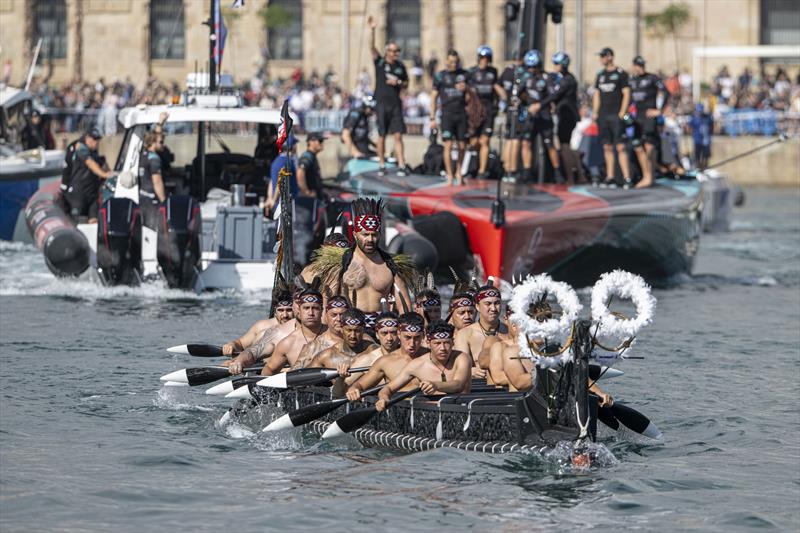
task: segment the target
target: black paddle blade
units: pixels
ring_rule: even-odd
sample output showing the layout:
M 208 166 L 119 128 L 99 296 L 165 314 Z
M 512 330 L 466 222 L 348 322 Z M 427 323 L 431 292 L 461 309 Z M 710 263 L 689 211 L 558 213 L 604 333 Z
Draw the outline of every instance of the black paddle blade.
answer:
M 660 439 L 662 435 L 659 429 L 647 417 L 636 410 L 625 405 L 615 402 L 610 408 L 611 412 L 622 425 L 635 432 L 652 439 Z
M 609 407 L 599 407 L 597 415 L 598 415 L 598 420 L 616 432 L 618 430 L 620 425 L 618 421 Z
M 313 369 L 309 368 L 286 373 L 286 384 L 288 388 L 296 387 L 318 385 L 339 376 L 338 371 L 330 369 Z M 304 372 L 304 370 L 308 370 L 310 372 Z
M 288 413 L 289 418 L 294 427 L 298 427 L 318 419 L 333 411 L 347 403 L 347 399 L 341 399 L 328 402 L 323 402 L 310 405 Z
M 187 368 L 186 371 L 187 381 L 190 386 L 194 386 L 207 384 L 229 376 L 231 376 L 227 368 L 199 367 L 194 368 Z
M 189 355 L 197 357 L 223 357 L 222 347 L 208 344 L 187 344 L 186 347 Z
M 352 432 L 366 424 L 371 418 L 377 414 L 377 409 L 373 406 L 353 411 L 337 419 L 336 423 L 342 432 L 348 433 Z

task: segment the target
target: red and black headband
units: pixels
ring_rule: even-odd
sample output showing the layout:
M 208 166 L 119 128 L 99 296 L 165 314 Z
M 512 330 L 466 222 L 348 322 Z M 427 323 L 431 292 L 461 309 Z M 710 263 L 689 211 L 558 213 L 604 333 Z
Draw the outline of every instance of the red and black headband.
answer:
M 444 330 L 440 330 L 436 331 L 430 332 L 427 334 L 428 339 L 442 340 L 449 339 L 453 339 L 453 335 L 452 331 Z
M 389 317 L 387 318 L 381 319 L 377 321 L 376 326 L 377 329 L 398 327 L 398 323 L 397 319 Z
M 368 214 L 366 215 L 357 215 L 354 222 L 354 232 L 357 233 L 365 231 L 376 232 L 380 231 L 381 227 L 381 216 Z
M 477 303 L 487 298 L 496 298 L 501 299 L 501 293 L 497 288 L 490 286 L 480 289 L 475 299 Z
M 467 296 L 462 296 L 464 297 L 459 297 L 451 300 L 450 305 L 450 309 L 456 309 L 464 307 L 475 307 L 475 301 L 471 298 Z
M 400 332 L 417 333 L 421 333 L 423 330 L 423 326 L 419 324 L 400 323 L 398 327 Z
M 326 310 L 335 309 L 349 309 L 350 305 L 348 301 L 343 297 L 337 296 L 329 299 L 326 306 Z

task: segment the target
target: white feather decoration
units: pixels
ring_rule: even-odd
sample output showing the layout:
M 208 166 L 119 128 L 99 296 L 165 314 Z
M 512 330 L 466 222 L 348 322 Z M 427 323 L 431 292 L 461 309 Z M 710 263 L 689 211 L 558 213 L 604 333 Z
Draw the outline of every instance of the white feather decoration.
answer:
M 603 274 L 593 287 L 592 294 L 592 317 L 598 324 L 597 337 L 608 337 L 620 340 L 634 336 L 643 327 L 651 323 L 656 305 L 656 299 L 652 296 L 650 287 L 640 276 L 621 270 L 614 271 Z M 608 308 L 607 303 L 612 294 L 624 299 L 630 299 L 636 308 L 637 314 L 632 319 L 622 319 L 613 315 Z

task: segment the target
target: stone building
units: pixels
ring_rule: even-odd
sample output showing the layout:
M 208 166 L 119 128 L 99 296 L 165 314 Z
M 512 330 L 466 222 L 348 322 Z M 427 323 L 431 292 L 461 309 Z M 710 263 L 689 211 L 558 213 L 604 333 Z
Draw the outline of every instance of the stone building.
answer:
M 485 42 L 495 50 L 495 62 L 503 62 L 515 47 L 516 23 L 505 20 L 506 0 L 246 0 L 243 8 L 231 9 L 232 0 L 221 0 L 229 32 L 222 69 L 243 81 L 265 67 L 271 76 L 288 76 L 296 67 L 323 72 L 331 66 L 345 87 L 351 87 L 362 68 L 372 72 L 368 43 L 367 15 L 373 15 L 378 21 L 378 46 L 389 36 L 401 43 L 407 61 L 417 50 L 424 61 L 436 56 L 442 64 L 447 48 L 455 47 L 470 65 L 476 48 Z M 209 0 L 0 0 L 0 60 L 11 73 L 11 83 L 19 83 L 24 77 L 36 42 L 42 36 L 44 44 L 38 74 L 49 74 L 55 83 L 74 78 L 111 80 L 129 77 L 136 82 L 152 75 L 164 81 L 181 80 L 198 65 L 203 68 L 208 57 L 208 28 L 202 24 L 208 18 Z M 564 0 L 563 24 L 548 24 L 547 55 L 562 47 L 573 56 L 573 64 L 582 78 L 591 78 L 598 67 L 595 53 L 605 45 L 616 49 L 619 63 L 626 67 L 637 52 L 647 57 L 649 66 L 670 71 L 690 65 L 692 47 L 723 45 L 800 44 L 800 13 L 796 0 L 683 0 L 690 10 L 690 19 L 675 38 L 654 36 L 645 27 L 642 17 L 670 5 L 670 0 Z M 700 76 L 709 79 L 723 61 L 735 72 L 747 65 L 756 68 L 759 60 L 733 58 L 703 62 Z

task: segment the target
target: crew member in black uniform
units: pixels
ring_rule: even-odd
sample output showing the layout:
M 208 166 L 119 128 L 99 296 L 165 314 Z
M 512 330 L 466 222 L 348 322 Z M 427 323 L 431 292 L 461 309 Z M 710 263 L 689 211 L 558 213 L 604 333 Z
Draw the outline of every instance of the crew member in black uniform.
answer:
M 401 48 L 393 41 L 386 43 L 383 57 L 375 46 L 375 36 L 376 22 L 370 15 L 368 22 L 371 32 L 370 46 L 376 72 L 376 82 L 374 96 L 376 103 L 375 109 L 378 134 L 377 150 L 379 161 L 379 175 L 385 175 L 385 141 L 387 134 L 392 134 L 394 138 L 394 150 L 398 166 L 398 176 L 406 176 L 410 171 L 404 159 L 404 149 L 402 136 L 406 131 L 403 116 L 402 104 L 400 96 L 401 91 L 408 86 L 408 77 L 405 67 L 400 59 Z
M 369 137 L 369 119 L 372 115 L 376 104 L 374 99 L 370 94 L 363 98 L 361 106 L 350 111 L 345 119 L 341 135 L 342 140 L 349 149 L 352 157 L 357 158 L 371 157 L 377 154 L 372 149 L 373 144 Z
M 98 130 L 93 128 L 80 139 L 68 152 L 70 156 L 68 185 L 63 195 L 70 215 L 76 221 L 82 217 L 87 217 L 89 223 L 97 222 L 98 202 L 98 195 L 100 187 L 100 182 L 112 176 L 114 172 L 103 170 L 98 162 L 99 156 L 97 150 L 102 137 Z
M 321 171 L 317 156 L 324 148 L 324 137 L 321 133 L 313 132 L 307 135 L 307 149 L 298 160 L 297 176 L 298 194 L 294 199 L 294 258 L 297 264 L 304 265 L 308 262 L 311 252 L 321 245 L 324 234 L 324 223 L 320 224 L 320 203 L 323 198 L 323 189 Z M 321 226 L 323 230 L 321 235 L 319 230 Z
M 633 60 L 633 75 L 630 79 L 631 98 L 636 110 L 636 121 L 634 127 L 634 138 L 632 142 L 639 163 L 642 170 L 642 179 L 637 183 L 636 188 L 644 188 L 653 185 L 655 167 L 656 147 L 660 142 L 657 121 L 662 112 L 663 105 L 666 101 L 666 89 L 661 80 L 656 74 L 646 72 L 645 63 L 643 56 L 636 56 Z
M 593 117 L 598 127 L 600 139 L 603 145 L 606 168 L 606 185 L 616 185 L 614 149 L 615 146 L 624 181 L 624 185 L 627 189 L 631 185 L 630 170 L 625 141 L 625 129 L 624 120 L 630 100 L 630 91 L 628 75 L 624 70 L 614 65 L 614 53 L 611 48 L 605 47 L 598 53 L 603 68 L 598 72 L 594 86 L 596 90 L 593 96 Z
M 566 179 L 570 183 L 574 183 L 576 175 L 581 178 L 583 176 L 581 163 L 571 148 L 570 144 L 572 133 L 579 119 L 577 92 L 577 82 L 572 73 L 568 70 L 570 59 L 566 52 L 560 51 L 554 54 L 552 60 L 557 70 L 551 77 L 552 83 L 551 92 L 540 102 L 540 106 L 548 106 L 554 103 L 557 120 L 557 137 L 559 141 L 560 154 Z M 538 111 L 538 105 L 534 104 L 532 111 Z
M 444 149 L 444 163 L 448 185 L 452 185 L 455 179 L 456 185 L 461 185 L 463 181 L 461 173 L 461 167 L 465 151 L 468 125 L 466 107 L 468 73 L 460 67 L 460 59 L 458 53 L 454 50 L 450 50 L 447 55 L 446 64 L 447 68 L 437 73 L 434 77 L 431 97 L 430 126 L 432 130 L 436 128 L 437 99 L 441 98 L 441 131 Z M 456 167 L 454 172 L 451 151 L 454 140 L 457 144 L 457 156 Z
M 139 206 L 142 217 L 142 225 L 158 232 L 159 218 L 159 207 L 167 199 L 163 178 L 162 161 L 159 151 L 161 144 L 161 133 L 149 132 L 144 136 L 143 143 L 144 148 L 139 157 L 138 174 L 139 196 Z
M 524 53 L 518 50 L 514 55 L 514 62 L 505 68 L 500 77 L 500 83 L 507 96 L 506 121 L 506 130 L 505 134 L 506 140 L 503 157 L 506 171 L 509 176 L 515 177 L 517 173 L 519 156 L 520 142 L 524 133 L 525 119 L 528 111 L 520 108 L 520 85 L 526 72 L 523 62 Z M 524 115 L 521 121 L 519 115 Z
M 44 129 L 41 116 L 38 110 L 33 109 L 27 122 L 21 132 L 21 143 L 24 150 L 28 150 L 38 148 L 45 148 L 47 145 Z
M 559 183 L 563 182 L 563 176 L 560 169 L 560 161 L 556 150 L 553 144 L 553 122 L 549 103 L 544 104 L 544 100 L 550 93 L 550 85 L 543 69 L 543 58 L 540 52 L 534 49 L 529 51 L 525 54 L 524 61 L 527 71 L 522 83 L 522 98 L 527 106 L 528 115 L 525 131 L 522 138 L 522 146 L 523 180 L 529 180 L 533 179 L 533 143 L 537 136 L 541 137 L 543 145 L 552 164 L 555 181 Z
M 497 69 L 491 65 L 493 54 L 490 47 L 483 45 L 478 48 L 477 55 L 477 65 L 469 69 L 468 84 L 475 89 L 485 113 L 485 119 L 479 130 L 472 133 L 478 138 L 479 151 L 478 179 L 487 179 L 489 174 L 487 170 L 490 148 L 490 139 L 494 130 L 494 123 L 497 111 L 497 102 L 498 98 L 506 100 L 506 93 L 500 83 Z

